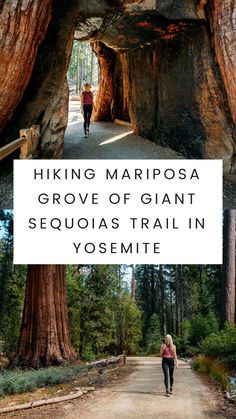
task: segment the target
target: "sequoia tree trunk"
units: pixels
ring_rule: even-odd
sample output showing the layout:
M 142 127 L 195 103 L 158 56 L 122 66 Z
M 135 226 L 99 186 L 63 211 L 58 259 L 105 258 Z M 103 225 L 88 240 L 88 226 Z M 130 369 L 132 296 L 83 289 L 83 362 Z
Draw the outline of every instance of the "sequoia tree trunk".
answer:
M 180 316 L 179 297 L 179 265 L 176 265 L 175 270 L 175 316 L 176 314 L 175 329 L 176 335 L 179 335 L 180 331 Z
M 51 16 L 51 6 L 52 0 L 46 0 L 43 2 L 39 0 L 26 0 L 23 2 L 18 0 L 13 2 L 8 1 L 4 1 L 0 8 L 0 37 L 1 41 L 0 46 L 0 89 L 1 93 L 0 108 L 0 132 L 13 115 L 15 110 L 21 99 L 30 79 L 35 62 L 38 49 L 39 46 L 45 36 Z
M 236 225 L 235 220 L 236 214 L 236 210 L 224 210 L 224 221 L 223 248 L 223 260 L 222 283 L 221 318 L 221 327 L 223 327 L 225 322 L 232 324 L 236 323 L 235 322 L 235 227 Z
M 66 361 L 72 361 L 74 358 L 74 353 L 71 344 L 68 327 L 68 314 L 66 297 L 65 276 L 65 265 L 29 265 L 28 267 L 25 299 L 23 316 L 21 329 L 17 352 L 13 360 L 12 366 L 29 367 L 37 368 L 52 365 L 59 365 Z
M 96 99 L 96 111 L 94 114 L 94 120 L 97 121 L 109 120 L 113 119 L 113 113 L 114 81 L 115 55 L 113 51 L 100 42 L 93 42 L 92 45 L 93 50 L 98 58 L 99 62 L 100 70 L 100 77 L 99 88 Z
M 161 264 L 159 267 L 160 291 L 161 293 L 161 305 L 160 303 L 161 309 L 161 321 L 162 331 L 165 336 L 167 332 L 166 313 L 166 307 L 165 288 L 165 283 L 163 275 L 163 267 Z
M 184 0 L 142 1 L 118 0 L 113 2 L 106 0 L 73 0 L 69 2 L 46 0 L 42 3 L 37 0 L 5 0 L 0 3 L 0 91 L 0 143 L 4 144 L 17 138 L 19 129 L 35 124 L 40 125 L 41 137 L 38 153 L 33 157 L 58 158 L 62 157 L 64 133 L 67 125 L 68 95 L 66 76 L 74 34 L 79 41 L 91 41 L 99 60 L 101 72 L 100 83 L 97 99 L 97 111 L 94 115 L 95 121 L 121 119 L 131 122 L 136 133 L 160 145 L 169 147 L 191 158 L 223 159 L 225 173 L 236 173 L 236 149 L 235 134 L 236 112 L 236 59 L 235 14 L 236 0 Z
M 236 0 L 210 0 L 210 19 L 212 30 L 216 57 L 227 94 L 228 101 L 232 117 L 235 124 L 236 124 L 236 34 L 236 21 L 235 17 L 236 5 Z

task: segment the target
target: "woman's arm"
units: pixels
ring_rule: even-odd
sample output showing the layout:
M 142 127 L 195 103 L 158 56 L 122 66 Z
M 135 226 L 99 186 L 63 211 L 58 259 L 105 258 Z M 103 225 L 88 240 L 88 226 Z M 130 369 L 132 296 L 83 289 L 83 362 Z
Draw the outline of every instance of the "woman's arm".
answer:
M 159 355 L 162 357 L 164 350 L 166 346 L 167 345 L 163 344 L 161 346 Z
M 81 104 L 81 111 L 83 114 L 84 110 L 84 98 L 83 91 L 80 96 Z
M 176 347 L 174 344 L 174 357 L 175 367 L 178 368 L 178 361 L 176 349 Z

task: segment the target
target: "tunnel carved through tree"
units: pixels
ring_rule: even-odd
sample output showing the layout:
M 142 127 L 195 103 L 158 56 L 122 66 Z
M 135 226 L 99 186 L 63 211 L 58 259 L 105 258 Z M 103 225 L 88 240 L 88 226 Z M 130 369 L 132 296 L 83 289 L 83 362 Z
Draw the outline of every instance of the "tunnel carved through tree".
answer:
M 40 124 L 41 136 L 39 155 L 45 158 L 61 158 L 64 134 L 67 123 L 68 101 L 68 90 L 66 78 L 73 38 L 90 41 L 100 63 L 101 76 L 95 121 L 121 119 L 132 123 L 135 132 L 158 144 L 170 147 L 190 158 L 223 158 L 225 173 L 235 172 L 236 70 L 236 42 L 233 12 L 236 6 L 236 0 L 227 0 L 223 3 L 218 0 L 151 1 L 83 1 L 74 0 L 66 4 L 61 0 L 55 3 L 49 0 L 42 13 L 40 1 L 25 0 L 24 4 L 7 0 L 2 3 L 0 19 L 4 43 L 0 46 L 0 87 L 6 89 L 0 99 L 1 121 L 0 139 L 1 145 L 12 140 L 19 129 L 34 124 Z M 11 70 L 14 66 L 14 78 Z

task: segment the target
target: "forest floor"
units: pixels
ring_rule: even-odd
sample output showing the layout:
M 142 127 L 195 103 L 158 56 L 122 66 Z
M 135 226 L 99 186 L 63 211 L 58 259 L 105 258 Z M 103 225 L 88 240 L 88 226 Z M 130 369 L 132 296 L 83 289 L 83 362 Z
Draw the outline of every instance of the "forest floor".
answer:
M 83 118 L 80 112 L 80 105 L 78 101 L 70 101 L 69 106 L 69 117 L 68 126 L 65 135 L 64 151 L 63 158 L 66 159 L 183 159 L 184 156 L 166 147 L 159 146 L 148 140 L 134 134 L 131 126 L 124 126 L 109 122 L 91 123 L 91 134 L 86 138 L 84 138 L 83 129 Z M 0 209 L 12 209 L 13 203 L 13 187 L 12 162 L 3 160 L 0 164 Z M 230 175 L 224 178 L 224 185 L 223 202 L 224 208 L 236 208 L 236 175 Z
M 79 399 L 48 406 L 26 410 L 4 415 L 4 417 L 44 418 L 69 419 L 163 419 L 169 418 L 176 419 L 193 419 L 236 418 L 236 407 L 225 400 L 222 393 L 212 382 L 196 373 L 183 361 L 179 361 L 179 368 L 175 372 L 174 394 L 167 398 L 164 391 L 163 374 L 161 366 L 161 359 L 156 357 L 135 357 L 128 359 L 128 365 L 114 370 L 109 379 L 106 378 L 104 385 L 97 387 L 96 391 L 87 393 Z M 56 391 L 52 386 L 51 392 Z

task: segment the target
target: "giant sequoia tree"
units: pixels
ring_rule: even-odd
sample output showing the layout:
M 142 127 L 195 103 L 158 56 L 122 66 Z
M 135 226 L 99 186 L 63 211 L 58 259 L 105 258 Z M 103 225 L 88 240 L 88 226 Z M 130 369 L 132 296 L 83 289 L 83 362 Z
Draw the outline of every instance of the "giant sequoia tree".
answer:
M 223 327 L 226 321 L 231 324 L 235 324 L 235 290 L 236 286 L 235 269 L 235 254 L 236 230 L 235 232 L 236 222 L 235 218 L 236 216 L 236 210 L 224 210 L 224 226 L 223 230 L 224 232 L 223 236 L 224 240 L 223 245 L 223 259 L 222 282 L 222 290 L 221 313 L 221 326 Z
M 0 87 L 2 94 L 0 100 L 0 142 L 9 141 L 18 134 L 18 129 L 36 123 L 41 125 L 42 139 L 39 150 L 43 157 L 61 157 L 64 131 L 67 123 L 67 109 L 68 91 L 65 80 L 74 35 L 79 41 L 90 40 L 100 61 L 101 77 L 96 120 L 122 118 L 131 122 L 136 132 L 159 144 L 167 145 L 189 157 L 223 158 L 225 171 L 235 170 L 235 145 L 234 128 L 236 120 L 236 52 L 235 21 L 234 17 L 236 0 L 177 0 L 171 1 L 137 0 L 97 1 L 73 0 L 69 2 L 47 0 L 43 5 L 41 1 L 2 0 L 0 22 L 2 42 L 0 46 Z
M 62 265 L 29 265 L 28 267 L 25 300 L 22 324 L 17 352 L 13 361 L 14 366 L 32 367 L 36 368 L 49 365 L 59 365 L 66 361 L 70 361 L 74 359 L 74 355 L 70 340 L 68 325 L 68 317 L 66 297 L 65 276 L 65 267 Z

